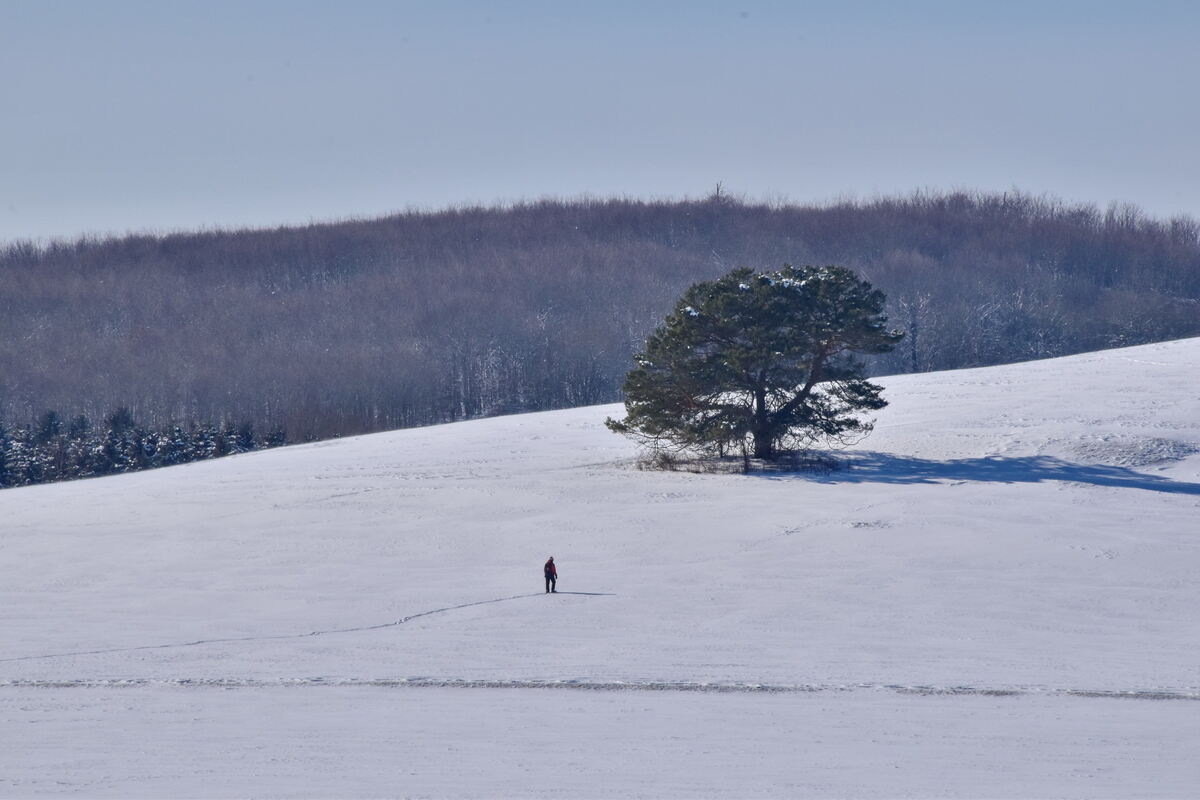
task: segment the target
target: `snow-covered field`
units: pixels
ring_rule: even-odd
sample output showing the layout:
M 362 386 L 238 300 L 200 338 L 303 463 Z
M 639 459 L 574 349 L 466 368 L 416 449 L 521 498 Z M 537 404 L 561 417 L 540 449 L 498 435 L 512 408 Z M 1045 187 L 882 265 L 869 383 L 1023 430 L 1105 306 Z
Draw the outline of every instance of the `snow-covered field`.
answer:
M 305 445 L 147 473 L 0 491 L 0 795 L 160 797 L 331 796 L 540 797 L 1197 797 L 1200 789 L 1200 339 L 1018 365 L 884 379 L 890 401 L 871 437 L 846 455 L 847 468 L 825 475 L 728 475 L 644 472 L 633 468 L 634 447 L 601 425 L 619 406 L 508 417 Z M 560 569 L 559 595 L 543 594 L 540 565 L 553 554 Z

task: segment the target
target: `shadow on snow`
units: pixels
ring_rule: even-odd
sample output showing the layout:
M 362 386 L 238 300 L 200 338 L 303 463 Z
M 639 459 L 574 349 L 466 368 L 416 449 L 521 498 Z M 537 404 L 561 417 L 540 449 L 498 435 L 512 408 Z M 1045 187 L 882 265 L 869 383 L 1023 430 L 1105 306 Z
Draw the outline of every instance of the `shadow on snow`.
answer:
M 1200 483 L 1182 482 L 1142 473 L 1125 467 L 1091 464 L 1078 464 L 1047 456 L 1007 457 L 994 456 L 940 461 L 901 456 L 878 452 L 839 453 L 835 459 L 839 467 L 828 472 L 816 474 L 802 471 L 756 473 L 756 477 L 772 480 L 804 480 L 823 483 L 863 483 L 930 484 L 952 481 L 1000 482 L 1005 483 L 1036 483 L 1048 481 L 1070 482 L 1108 487 L 1137 489 L 1177 494 L 1200 495 Z

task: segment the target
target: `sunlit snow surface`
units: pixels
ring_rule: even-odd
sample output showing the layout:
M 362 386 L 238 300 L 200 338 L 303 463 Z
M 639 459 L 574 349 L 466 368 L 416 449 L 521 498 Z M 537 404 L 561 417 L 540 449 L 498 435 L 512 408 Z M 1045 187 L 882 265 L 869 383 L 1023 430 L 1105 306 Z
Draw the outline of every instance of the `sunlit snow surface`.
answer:
M 1002 367 L 882 379 L 891 406 L 878 414 L 875 434 L 843 456 L 846 467 L 828 474 L 720 475 L 639 471 L 633 445 L 602 427 L 619 405 L 501 418 L 313 444 L 127 476 L 0 491 L 0 795 L 583 797 L 611 796 L 1188 797 L 1200 791 L 1200 339 Z M 559 595 L 543 593 L 541 564 L 552 554 L 559 568 Z

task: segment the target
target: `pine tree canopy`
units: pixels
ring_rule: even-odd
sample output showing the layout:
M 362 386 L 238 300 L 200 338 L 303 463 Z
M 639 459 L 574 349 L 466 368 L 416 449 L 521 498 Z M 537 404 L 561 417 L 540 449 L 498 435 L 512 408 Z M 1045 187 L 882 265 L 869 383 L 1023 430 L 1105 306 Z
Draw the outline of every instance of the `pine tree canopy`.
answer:
M 884 408 L 880 387 L 865 380 L 856 353 L 888 353 L 904 335 L 886 327 L 885 295 L 844 267 L 785 266 L 776 272 L 760 272 L 742 267 L 717 280 L 698 283 L 687 290 L 661 326 L 648 338 L 644 352 L 635 356 L 636 367 L 628 373 L 623 386 L 627 416 L 623 421 L 607 420 L 609 428 L 654 446 L 714 453 L 751 449 L 755 458 L 772 458 L 781 450 L 807 446 L 819 441 L 842 441 L 871 429 L 855 412 Z

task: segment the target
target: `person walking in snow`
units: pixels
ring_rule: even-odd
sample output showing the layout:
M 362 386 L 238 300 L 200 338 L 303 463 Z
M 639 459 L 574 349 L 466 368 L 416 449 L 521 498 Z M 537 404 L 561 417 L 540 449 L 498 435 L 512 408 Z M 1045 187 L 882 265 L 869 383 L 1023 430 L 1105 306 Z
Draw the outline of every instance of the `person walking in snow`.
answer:
M 556 592 L 555 584 L 556 586 L 557 572 L 552 555 L 544 565 L 544 575 L 546 583 L 546 593 Z

